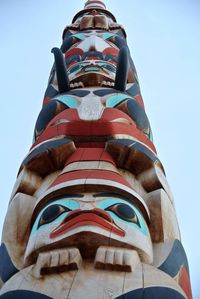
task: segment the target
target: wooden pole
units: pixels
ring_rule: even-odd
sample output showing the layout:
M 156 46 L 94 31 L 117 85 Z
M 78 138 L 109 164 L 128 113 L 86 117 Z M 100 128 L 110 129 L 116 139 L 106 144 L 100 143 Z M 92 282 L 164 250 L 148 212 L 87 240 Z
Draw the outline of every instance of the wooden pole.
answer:
M 153 141 L 151 128 L 143 103 L 136 71 L 127 44 L 125 31 L 101 0 L 87 0 L 83 9 L 76 14 L 71 25 L 64 28 L 62 48 L 53 48 L 55 62 L 50 73 L 49 82 L 44 96 L 43 105 L 36 122 L 34 134 L 35 138 L 30 150 L 22 162 L 10 200 L 4 224 L 0 254 L 0 298 L 30 298 L 39 299 L 89 298 L 96 299 L 100 298 L 171 299 L 192 299 L 187 258 L 180 237 L 173 196 L 166 178 L 164 168 L 158 157 Z

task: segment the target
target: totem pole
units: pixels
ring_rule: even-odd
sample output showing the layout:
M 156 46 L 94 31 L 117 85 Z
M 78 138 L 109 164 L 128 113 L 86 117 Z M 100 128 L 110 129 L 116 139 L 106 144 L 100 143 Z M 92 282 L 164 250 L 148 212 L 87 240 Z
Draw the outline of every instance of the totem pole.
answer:
M 85 3 L 84 9 L 76 14 L 71 25 L 65 28 L 61 47 L 52 49 L 55 61 L 52 68 L 42 107 L 35 125 L 33 145 L 21 165 L 11 197 L 4 225 L 0 250 L 0 275 L 1 283 L 0 298 L 35 299 L 123 298 L 128 299 L 192 299 L 187 259 L 181 242 L 172 193 L 167 182 L 163 166 L 157 156 L 153 142 L 151 128 L 144 107 L 136 72 L 127 44 L 125 30 L 106 8 L 104 2 L 97 0 L 90 0 Z

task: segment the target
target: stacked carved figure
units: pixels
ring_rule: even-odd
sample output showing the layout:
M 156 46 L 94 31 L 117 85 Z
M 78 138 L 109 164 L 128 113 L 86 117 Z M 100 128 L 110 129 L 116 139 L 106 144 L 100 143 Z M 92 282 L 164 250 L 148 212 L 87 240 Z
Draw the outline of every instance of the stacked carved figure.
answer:
M 148 118 L 145 111 L 135 68 L 127 45 L 125 29 L 116 22 L 115 17 L 107 10 L 103 1 L 86 1 L 85 8 L 75 16 L 71 25 L 65 28 L 61 47 L 52 49 L 55 61 L 50 76 L 41 111 L 36 122 L 33 145 L 21 165 L 11 197 L 4 224 L 0 254 L 0 271 L 1 283 L 0 298 L 71 299 L 83 298 L 166 299 L 192 299 L 187 259 L 181 242 L 172 193 L 166 179 L 164 169 L 157 155 Z

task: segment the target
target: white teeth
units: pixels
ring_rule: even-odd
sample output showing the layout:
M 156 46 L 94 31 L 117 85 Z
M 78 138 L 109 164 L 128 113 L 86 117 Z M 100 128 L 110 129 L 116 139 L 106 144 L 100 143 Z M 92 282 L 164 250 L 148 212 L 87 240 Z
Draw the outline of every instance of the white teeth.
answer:
M 70 83 L 70 87 L 71 89 L 80 88 L 84 88 L 84 86 L 83 82 L 77 82 L 73 83 Z
M 79 82 L 78 84 L 80 85 L 78 86 L 84 88 L 84 86 L 83 82 Z
M 102 87 L 113 87 L 114 86 L 114 82 L 107 81 L 103 81 L 101 84 Z

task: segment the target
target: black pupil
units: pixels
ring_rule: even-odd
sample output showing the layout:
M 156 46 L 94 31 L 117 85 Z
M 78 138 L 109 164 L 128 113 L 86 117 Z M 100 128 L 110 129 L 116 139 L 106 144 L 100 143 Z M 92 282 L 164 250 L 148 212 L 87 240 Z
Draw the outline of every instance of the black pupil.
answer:
M 135 217 L 135 213 L 133 209 L 127 205 L 123 204 L 119 204 L 117 207 L 117 209 L 116 209 L 119 214 L 120 215 L 124 217 L 124 218 L 131 219 Z
M 47 222 L 54 218 L 58 215 L 59 215 L 60 209 L 61 208 L 57 205 L 53 205 L 49 207 L 43 212 L 42 217 L 43 221 L 46 222 Z

